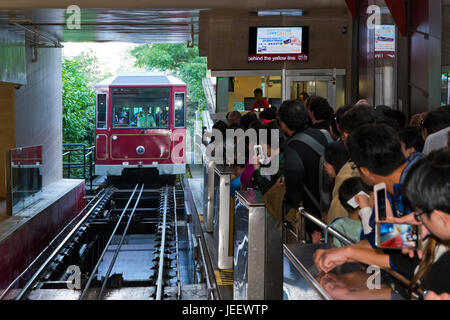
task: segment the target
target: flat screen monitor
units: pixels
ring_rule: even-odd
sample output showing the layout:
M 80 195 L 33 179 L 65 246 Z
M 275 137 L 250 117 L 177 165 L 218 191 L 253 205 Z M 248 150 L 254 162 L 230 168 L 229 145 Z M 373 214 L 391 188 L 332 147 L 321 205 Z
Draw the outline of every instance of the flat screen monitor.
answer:
M 273 107 L 274 107 L 278 108 L 281 104 L 281 99 L 279 98 L 269 98 L 269 104 Z
M 309 39 L 309 27 L 301 26 L 296 26 L 294 27 L 250 27 L 249 34 L 249 47 L 248 62 L 285 62 L 308 61 Z
M 255 97 L 244 97 L 244 106 L 246 111 L 250 111 L 255 101 Z

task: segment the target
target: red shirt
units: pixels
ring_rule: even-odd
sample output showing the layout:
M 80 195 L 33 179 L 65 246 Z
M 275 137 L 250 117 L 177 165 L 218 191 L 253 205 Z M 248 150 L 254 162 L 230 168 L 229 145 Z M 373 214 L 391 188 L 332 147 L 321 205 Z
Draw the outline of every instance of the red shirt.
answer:
M 269 106 L 269 102 L 265 99 L 260 100 L 262 101 L 255 101 L 253 105 L 252 104 L 251 112 L 254 112 L 256 108 L 257 109 L 267 109 Z

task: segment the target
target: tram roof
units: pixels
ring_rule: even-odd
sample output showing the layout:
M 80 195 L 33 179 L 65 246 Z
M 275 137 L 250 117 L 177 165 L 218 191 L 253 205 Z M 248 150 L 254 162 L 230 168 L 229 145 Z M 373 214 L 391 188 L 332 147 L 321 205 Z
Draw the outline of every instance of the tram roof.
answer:
M 123 86 L 136 85 L 185 85 L 185 83 L 179 79 L 175 77 L 168 75 L 153 73 L 127 73 L 125 74 L 121 74 L 107 78 L 96 85 L 96 87 L 103 87 L 112 85 L 116 86 L 125 85 Z

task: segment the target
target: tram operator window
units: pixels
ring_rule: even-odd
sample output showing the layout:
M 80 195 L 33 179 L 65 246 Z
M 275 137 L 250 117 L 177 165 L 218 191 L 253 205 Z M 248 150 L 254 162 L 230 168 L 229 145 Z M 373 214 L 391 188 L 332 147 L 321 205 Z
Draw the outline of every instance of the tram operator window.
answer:
M 175 127 L 178 128 L 184 128 L 185 126 L 185 94 L 183 93 L 175 93 Z
M 168 114 L 170 110 L 168 106 L 170 101 L 170 89 L 162 87 L 130 87 L 122 88 L 113 88 L 112 103 L 114 117 L 113 120 L 113 128 L 143 129 L 154 128 L 169 128 Z

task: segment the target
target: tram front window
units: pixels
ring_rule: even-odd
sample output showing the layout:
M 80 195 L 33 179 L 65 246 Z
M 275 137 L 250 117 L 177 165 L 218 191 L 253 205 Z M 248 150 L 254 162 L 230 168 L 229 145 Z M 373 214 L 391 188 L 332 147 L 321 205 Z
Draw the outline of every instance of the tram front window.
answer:
M 120 87 L 112 89 L 112 128 L 169 128 L 169 120 L 170 88 L 152 87 Z

